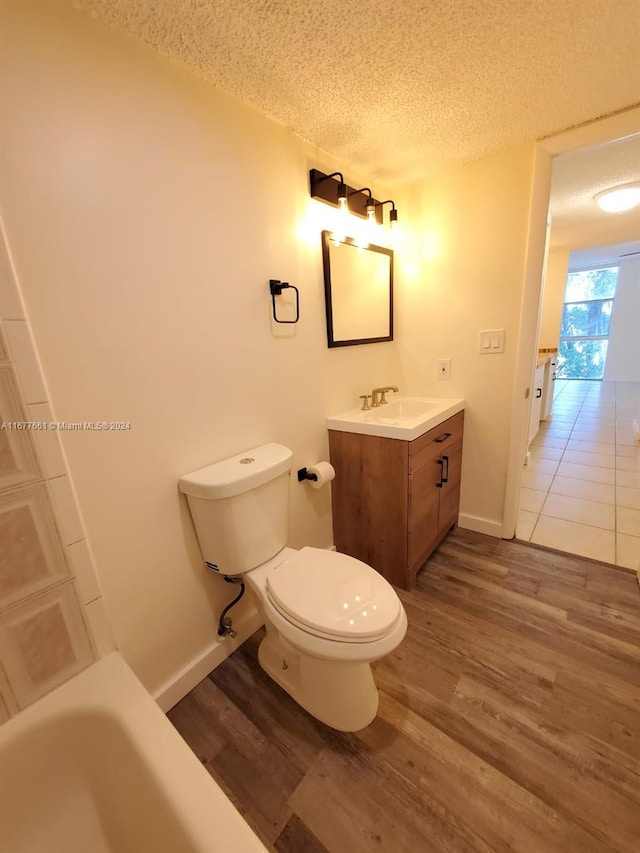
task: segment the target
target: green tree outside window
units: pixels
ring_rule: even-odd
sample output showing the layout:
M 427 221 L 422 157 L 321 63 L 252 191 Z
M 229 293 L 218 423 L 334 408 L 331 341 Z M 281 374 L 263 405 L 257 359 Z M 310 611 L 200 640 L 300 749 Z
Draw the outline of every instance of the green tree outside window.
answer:
M 557 377 L 569 379 L 602 379 L 605 367 L 609 332 L 618 274 L 618 266 L 571 272 L 567 278 L 558 357 Z

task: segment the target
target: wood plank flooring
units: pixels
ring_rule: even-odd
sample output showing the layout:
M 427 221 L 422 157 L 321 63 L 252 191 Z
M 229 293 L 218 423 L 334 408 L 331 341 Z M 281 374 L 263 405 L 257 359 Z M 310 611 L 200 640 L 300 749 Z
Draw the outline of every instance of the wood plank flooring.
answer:
M 400 592 L 410 622 L 407 637 L 395 653 L 374 665 L 380 696 L 379 716 L 369 727 L 352 735 L 332 731 L 309 716 L 261 671 L 256 657 L 261 631 L 205 679 L 168 714 L 172 722 L 270 850 L 286 853 L 430 853 L 472 851 L 522 851 L 526 853 L 579 853 L 640 850 L 640 592 L 635 572 L 457 529 L 433 553 L 412 592 Z

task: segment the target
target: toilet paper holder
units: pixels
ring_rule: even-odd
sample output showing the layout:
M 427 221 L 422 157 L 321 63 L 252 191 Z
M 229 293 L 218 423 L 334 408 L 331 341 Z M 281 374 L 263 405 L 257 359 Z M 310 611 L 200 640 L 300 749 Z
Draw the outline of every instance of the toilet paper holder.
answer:
M 305 480 L 317 481 L 318 478 L 316 474 L 308 471 L 308 470 L 305 466 L 297 471 L 297 476 L 298 482 L 302 482 Z
M 320 461 L 312 465 L 297 470 L 298 482 L 309 481 L 309 487 L 316 490 L 321 489 L 332 481 L 336 476 L 334 467 L 327 461 Z

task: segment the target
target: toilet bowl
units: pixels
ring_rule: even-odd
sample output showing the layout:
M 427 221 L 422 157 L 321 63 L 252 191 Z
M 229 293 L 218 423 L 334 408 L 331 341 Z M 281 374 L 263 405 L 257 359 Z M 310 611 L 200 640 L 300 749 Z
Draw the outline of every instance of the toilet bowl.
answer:
M 259 648 L 259 660 L 262 668 L 306 710 L 327 725 L 342 731 L 356 731 L 371 723 L 377 714 L 378 696 L 370 664 L 392 652 L 403 639 L 407 628 L 406 614 L 394 590 L 383 577 L 361 561 L 335 552 L 306 547 L 298 552 L 286 548 L 270 561 L 245 575 L 245 580 L 254 594 L 258 608 L 265 621 L 266 635 Z
M 269 444 L 184 476 L 179 485 L 187 497 L 206 566 L 227 576 L 242 576 L 253 595 L 258 609 L 265 622 L 266 634 L 259 647 L 259 664 L 292 698 L 323 723 L 342 731 L 354 731 L 365 727 L 375 718 L 378 706 L 378 694 L 370 664 L 394 650 L 406 635 L 407 618 L 399 598 L 389 583 L 370 566 L 349 556 L 324 549 L 305 547 L 299 551 L 286 547 L 291 451 L 281 445 Z

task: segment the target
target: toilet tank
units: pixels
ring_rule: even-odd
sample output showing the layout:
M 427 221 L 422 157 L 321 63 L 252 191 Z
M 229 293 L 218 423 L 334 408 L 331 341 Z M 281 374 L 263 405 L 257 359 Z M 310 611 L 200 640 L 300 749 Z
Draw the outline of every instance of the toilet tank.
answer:
M 240 575 L 267 561 L 287 544 L 289 499 L 289 478 L 293 451 L 282 445 L 271 442 L 182 476 L 179 481 L 180 490 L 186 495 L 203 558 L 209 568 L 227 575 Z

